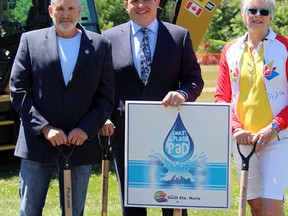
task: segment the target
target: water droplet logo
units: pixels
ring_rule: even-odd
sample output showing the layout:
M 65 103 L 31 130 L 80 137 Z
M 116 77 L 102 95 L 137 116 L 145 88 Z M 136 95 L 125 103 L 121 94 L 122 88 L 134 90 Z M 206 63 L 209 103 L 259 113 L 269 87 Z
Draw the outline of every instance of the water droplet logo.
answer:
M 188 133 L 185 127 L 181 118 L 180 113 L 178 113 L 178 115 L 174 124 L 168 134 L 164 142 L 163 146 L 163 150 L 165 154 L 170 160 L 174 161 L 183 162 L 188 160 L 192 155 L 194 151 L 194 144 L 192 139 Z

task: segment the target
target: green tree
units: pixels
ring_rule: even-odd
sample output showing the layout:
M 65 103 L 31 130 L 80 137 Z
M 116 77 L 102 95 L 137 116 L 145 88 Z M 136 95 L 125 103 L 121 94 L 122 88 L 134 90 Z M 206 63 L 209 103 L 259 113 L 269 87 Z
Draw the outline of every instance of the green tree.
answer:
M 210 46 L 208 50 L 204 50 L 207 52 L 220 52 L 222 47 L 223 47 L 223 43 L 230 41 L 235 38 L 240 36 L 244 34 L 247 30 L 242 20 L 240 9 L 240 0 L 223 0 L 221 3 L 214 16 L 203 39 L 203 42 L 211 41 Z M 276 4 L 277 8 L 274 20 L 271 24 L 271 28 L 277 33 L 281 34 L 288 37 L 288 19 L 287 15 L 288 11 L 288 0 L 276 0 Z
M 276 0 L 277 9 L 273 23 L 271 25 L 272 29 L 276 32 L 285 36 L 288 37 L 288 24 L 287 26 L 288 20 L 288 15 L 287 17 L 288 11 L 288 0 L 278 0 L 277 2 Z
M 217 9 L 202 41 L 204 43 L 210 43 L 210 46 L 206 47 L 206 50 L 198 50 L 201 52 L 220 52 L 223 46 L 223 41 L 225 45 L 225 43 L 235 37 L 239 36 L 245 32 L 245 28 L 241 18 L 240 9 L 240 0 L 236 0 L 232 1 L 228 0 L 223 0 Z
M 165 7 L 158 10 L 161 10 L 160 16 L 158 16 L 162 19 L 161 20 L 169 22 L 172 22 L 174 15 L 175 2 L 174 0 L 170 1 L 168 0 L 166 3 Z
M 206 43 L 210 42 L 209 50 L 204 50 L 207 52 L 220 52 L 224 44 L 229 41 L 244 34 L 246 32 L 246 28 L 243 23 L 242 18 L 240 11 L 240 0 L 222 0 L 222 1 L 215 14 L 210 24 L 202 41 Z M 96 5 L 98 13 L 100 25 L 102 30 L 105 30 L 114 26 L 125 22 L 129 20 L 129 17 L 123 4 L 123 0 L 95 0 Z M 276 0 L 277 9 L 274 20 L 271 25 L 271 27 L 275 32 L 283 35 L 288 37 L 288 15 L 288 0 Z M 165 21 L 171 22 L 174 14 L 175 0 L 168 0 L 165 6 L 161 12 L 160 18 Z
M 98 14 L 99 21 L 100 27 L 102 31 L 108 29 L 112 27 L 128 21 L 129 17 L 123 3 L 123 0 L 95 0 L 96 7 Z
M 16 20 L 23 25 L 26 25 L 26 20 L 29 9 L 32 5 L 31 0 L 18 0 L 16 1 L 15 2 L 15 7 L 12 11 L 11 9 L 11 17 L 15 22 Z
M 127 12 L 124 6 L 124 0 L 94 0 L 96 5 L 96 10 L 97 8 L 99 22 L 101 29 L 101 30 L 105 30 L 120 24 L 128 21 L 129 17 Z M 165 21 L 171 22 L 173 17 L 173 11 L 175 3 L 173 0 L 171 1 L 167 1 L 167 3 L 165 7 L 161 12 L 160 18 Z

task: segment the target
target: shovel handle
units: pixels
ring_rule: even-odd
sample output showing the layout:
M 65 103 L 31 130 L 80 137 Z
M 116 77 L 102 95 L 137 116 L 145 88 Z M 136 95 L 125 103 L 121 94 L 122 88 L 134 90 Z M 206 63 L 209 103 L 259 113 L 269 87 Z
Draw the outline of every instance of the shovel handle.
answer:
M 246 208 L 247 192 L 248 176 L 248 171 L 244 170 L 241 170 L 240 188 L 240 199 L 238 212 L 238 216 L 245 216 L 246 214 Z
M 72 216 L 73 212 L 72 201 L 72 189 L 71 170 L 71 165 L 70 161 L 75 148 L 75 145 L 73 145 L 73 147 L 70 152 L 66 155 L 62 150 L 63 150 L 62 145 L 60 148 L 59 146 L 57 147 L 61 155 L 65 160 L 63 171 L 63 177 L 64 195 L 64 202 L 65 212 L 65 216 Z
M 175 208 L 173 212 L 173 216 L 182 216 L 182 209 Z
M 102 160 L 102 185 L 101 208 L 101 216 L 106 216 L 107 214 L 108 196 L 108 189 L 109 167 L 109 160 Z
M 254 152 L 256 147 L 256 141 L 250 153 L 245 157 L 242 153 L 240 149 L 240 146 L 237 142 L 237 149 L 242 159 L 241 175 L 240 182 L 240 199 L 239 203 L 238 216 L 245 216 L 246 214 L 246 209 L 247 191 L 248 179 L 249 163 L 250 159 Z
M 71 175 L 71 170 L 69 169 L 64 169 L 63 173 L 64 179 L 64 192 L 65 210 L 65 216 L 72 216 L 72 209 L 73 211 L 72 204 L 72 192 Z

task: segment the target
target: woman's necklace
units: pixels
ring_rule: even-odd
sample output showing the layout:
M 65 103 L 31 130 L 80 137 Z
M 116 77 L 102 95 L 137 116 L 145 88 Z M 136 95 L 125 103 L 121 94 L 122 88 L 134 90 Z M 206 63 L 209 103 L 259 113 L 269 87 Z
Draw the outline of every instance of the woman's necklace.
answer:
M 252 46 L 253 45 L 248 42 L 247 43 L 248 48 L 249 52 L 249 55 L 250 57 L 247 64 L 248 64 L 249 76 L 250 85 L 253 85 L 256 74 L 256 63 L 259 59 L 259 53 L 261 48 L 263 44 L 263 42 L 261 41 L 256 48 Z
M 253 85 L 254 81 L 254 73 L 255 65 L 254 60 L 251 64 L 251 62 L 248 62 L 248 68 L 250 85 Z
M 253 42 L 248 40 L 248 34 L 246 39 L 246 43 L 248 50 L 250 59 L 249 57 L 248 61 L 248 68 L 250 85 L 252 86 L 254 84 L 254 80 L 256 76 L 256 63 L 259 59 L 259 53 L 264 41 L 267 40 L 266 38 L 269 33 L 269 30 L 268 30 L 266 35 L 263 39 L 258 42 L 256 40 L 256 43 L 251 43 Z

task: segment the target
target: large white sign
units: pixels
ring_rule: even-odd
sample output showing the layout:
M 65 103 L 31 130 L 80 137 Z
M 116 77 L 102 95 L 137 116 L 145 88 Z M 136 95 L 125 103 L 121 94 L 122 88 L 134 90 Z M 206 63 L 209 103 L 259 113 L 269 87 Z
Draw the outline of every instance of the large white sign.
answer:
M 185 103 L 178 108 L 172 107 L 166 107 L 157 102 L 127 101 L 125 105 L 126 116 L 125 147 L 125 206 L 150 207 L 183 208 L 228 209 L 230 205 L 230 160 L 231 156 L 230 152 L 231 138 L 231 109 L 230 104 L 202 103 Z

